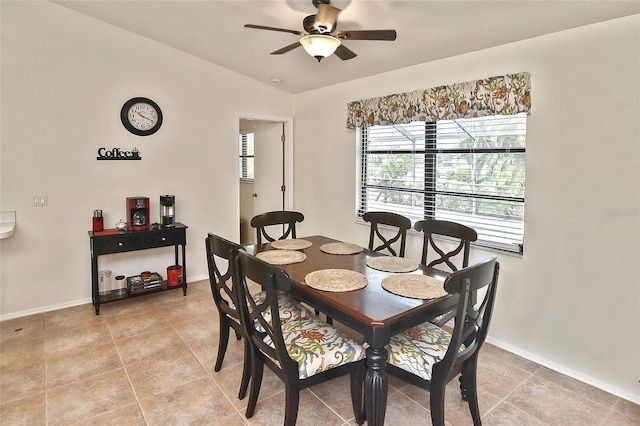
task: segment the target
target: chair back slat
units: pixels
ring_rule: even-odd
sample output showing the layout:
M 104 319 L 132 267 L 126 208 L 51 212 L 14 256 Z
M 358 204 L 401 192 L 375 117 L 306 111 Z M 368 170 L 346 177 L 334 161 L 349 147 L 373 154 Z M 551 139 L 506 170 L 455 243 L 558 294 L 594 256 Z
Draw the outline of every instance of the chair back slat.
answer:
M 267 212 L 254 216 L 251 220 L 251 227 L 256 228 L 257 244 L 262 244 L 263 238 L 268 242 L 289 238 L 296 238 L 296 223 L 302 222 L 305 216 L 301 213 L 296 211 L 286 211 L 273 211 Z M 282 232 L 279 236 L 271 235 L 268 233 L 266 227 L 275 225 L 283 225 Z
M 278 302 L 278 291 L 288 291 L 291 286 L 291 279 L 285 272 L 245 252 L 239 252 L 234 269 L 234 274 L 238 287 L 237 297 L 239 301 L 238 305 L 245 331 L 254 346 L 273 360 L 289 368 L 283 368 L 284 372 L 289 372 L 297 378 L 297 362 L 291 359 L 285 345 L 282 330 Z M 266 292 L 266 296 L 263 300 L 257 299 L 251 294 L 248 284 L 248 280 L 258 283 Z M 271 315 L 265 315 L 269 310 Z M 264 318 L 270 318 L 269 322 Z
M 232 270 L 230 260 L 234 251 L 242 250 L 241 246 L 209 232 L 205 240 L 210 286 L 214 301 L 218 309 L 237 321 L 239 321 L 239 314 L 237 310 L 234 306 L 236 302 L 232 285 Z M 227 262 L 225 270 L 221 269 L 220 262 L 216 262 L 216 257 Z
M 411 228 L 411 223 L 410 219 L 398 214 L 390 212 L 367 212 L 362 216 L 363 220 L 371 224 L 368 249 L 373 251 L 380 252 L 386 249 L 392 256 L 404 257 L 405 253 L 406 239 L 407 230 Z M 384 235 L 380 230 L 379 225 L 383 225 L 396 228 L 396 233 L 389 238 Z M 393 247 L 399 241 L 399 250 Z M 377 246 L 375 244 L 378 239 L 381 244 Z
M 427 219 L 416 222 L 414 229 L 424 232 L 424 236 L 421 263 L 427 266 L 432 267 L 437 265 L 444 264 L 454 272 L 461 268 L 467 267 L 469 263 L 469 255 L 471 242 L 477 241 L 477 233 L 474 229 L 458 223 L 449 221 L 431 219 Z M 434 236 L 444 236 L 454 239 L 453 245 L 458 244 L 452 249 L 446 249 L 447 241 L 434 239 Z M 428 262 L 429 252 L 429 247 L 437 254 L 436 258 Z M 456 265 L 453 260 L 462 252 L 462 260 L 461 265 Z
M 500 266 L 495 255 L 485 261 L 469 267 L 464 268 L 452 274 L 445 280 L 444 287 L 449 294 L 459 294 L 459 302 L 455 318 L 455 322 L 450 345 L 440 368 L 450 368 L 454 365 L 460 365 L 480 348 L 486 338 L 494 304 Z M 479 305 L 473 303 L 472 293 L 486 287 L 485 297 Z M 463 344 L 465 349 L 460 350 Z

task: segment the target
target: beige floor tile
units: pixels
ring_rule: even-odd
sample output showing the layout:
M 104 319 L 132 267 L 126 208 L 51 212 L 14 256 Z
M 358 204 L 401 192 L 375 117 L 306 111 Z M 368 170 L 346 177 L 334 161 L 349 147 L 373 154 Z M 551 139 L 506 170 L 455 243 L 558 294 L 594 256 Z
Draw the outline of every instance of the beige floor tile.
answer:
M 47 391 L 47 413 L 49 425 L 62 425 L 85 421 L 91 418 L 130 404 L 135 397 L 124 371 L 121 369 L 89 378 L 80 382 L 76 382 Z
M 403 426 L 417 424 L 417 423 L 430 424 L 430 412 L 423 406 L 411 399 L 401 392 L 395 392 L 388 395 L 385 419 L 385 426 Z
M 45 343 L 44 336 L 29 339 L 25 338 L 15 339 L 0 344 L 0 368 L 11 368 L 25 367 L 39 362 L 44 364 L 45 354 Z
M 125 316 L 121 315 L 113 316 L 108 319 L 108 326 L 114 339 L 116 340 L 150 332 L 158 332 L 163 329 L 170 329 L 170 325 L 161 313 L 155 310 L 141 310 L 134 314 Z
M 112 340 L 110 332 L 105 322 L 91 322 L 83 326 L 75 326 L 75 328 L 57 327 L 45 335 L 45 356 L 58 356 L 83 349 L 87 350 L 90 346 L 98 346 Z
M 20 425 L 29 426 L 46 425 L 45 396 L 44 391 L 40 395 L 32 396 L 10 402 L 4 403 L 0 406 L 0 424 L 7 425 Z
M 608 414 L 611 410 L 584 397 L 568 390 L 547 380 L 534 376 L 520 386 L 507 398 L 507 402 L 519 408 L 528 414 L 548 424 L 565 426 L 576 425 L 596 424 Z
M 45 330 L 47 334 L 54 332 L 66 332 L 80 328 L 85 328 L 91 325 L 103 323 L 104 317 L 95 315 L 95 310 L 92 305 L 86 304 L 45 313 Z
M 216 424 L 219 418 L 238 413 L 221 390 L 215 385 L 211 379 L 207 376 L 149 397 L 142 399 L 140 402 L 146 421 L 151 425 L 207 425 Z
M 320 399 L 341 417 L 341 418 L 349 420 L 354 419 L 355 415 L 353 410 L 350 386 L 350 375 L 347 374 L 319 384 L 318 384 L 308 389 Z
M 171 348 L 161 354 L 151 357 L 138 360 L 126 365 L 127 373 L 132 385 L 138 399 L 142 399 L 168 390 L 205 376 L 206 372 L 193 355 L 185 346 L 178 348 Z
M 344 424 L 347 419 L 342 419 L 307 389 L 300 391 L 300 400 L 296 425 L 299 426 L 315 426 L 320 425 L 327 426 Z M 262 398 L 262 394 L 258 401 L 254 415 L 252 418 L 246 420 L 249 425 L 254 426 L 262 425 L 266 426 L 283 424 L 285 411 L 285 393 L 284 390 L 267 398 Z
M 544 426 L 548 424 L 542 421 L 522 410 L 508 403 L 505 402 L 501 403 L 486 415 L 482 417 L 483 425 L 488 426 Z
M 78 424 L 87 424 L 103 426 L 146 426 L 147 424 L 140 408 L 136 402 L 133 400 L 129 404 L 104 413 L 88 420 L 84 419 L 79 421 Z
M 14 343 L 18 341 L 44 339 L 44 314 L 40 314 L 36 315 L 30 316 L 0 322 L 0 345 L 4 345 L 10 343 Z
M 617 397 L 597 388 L 542 366 L 535 374 L 536 377 L 540 377 L 550 381 L 568 390 L 572 391 L 606 407 L 613 407 L 618 399 Z
M 153 330 L 127 337 L 116 339 L 115 344 L 122 360 L 125 366 L 141 360 L 151 358 L 162 354 L 168 351 L 184 348 L 184 343 L 171 327 L 163 327 Z
M 51 389 L 71 383 L 80 380 L 89 378 L 110 371 L 121 369 L 122 365 L 114 344 L 108 339 L 107 343 L 93 346 L 86 348 L 82 347 L 57 355 L 48 356 L 46 360 L 46 379 L 47 387 Z M 81 358 L 84 362 L 77 362 Z
M 478 359 L 477 376 L 478 387 L 490 394 L 499 399 L 503 399 L 517 388 L 522 383 L 533 374 L 520 368 L 518 363 L 507 362 L 501 357 L 493 357 L 481 352 Z
M 0 375 L 0 400 L 3 404 L 31 396 L 45 395 L 45 370 L 43 361 L 32 364 L 22 365 L 16 368 L 9 368 L 3 369 Z
M 636 421 L 640 422 L 640 405 L 635 404 L 629 401 L 619 398 L 618 399 L 614 407 L 615 411 L 623 414 L 635 420 Z

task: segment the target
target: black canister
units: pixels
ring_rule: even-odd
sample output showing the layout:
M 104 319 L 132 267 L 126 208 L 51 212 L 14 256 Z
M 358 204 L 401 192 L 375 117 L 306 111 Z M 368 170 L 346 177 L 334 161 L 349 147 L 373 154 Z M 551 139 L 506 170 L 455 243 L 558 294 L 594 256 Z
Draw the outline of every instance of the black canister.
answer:
M 174 227 L 175 225 L 175 195 L 160 195 L 160 223 L 163 228 Z

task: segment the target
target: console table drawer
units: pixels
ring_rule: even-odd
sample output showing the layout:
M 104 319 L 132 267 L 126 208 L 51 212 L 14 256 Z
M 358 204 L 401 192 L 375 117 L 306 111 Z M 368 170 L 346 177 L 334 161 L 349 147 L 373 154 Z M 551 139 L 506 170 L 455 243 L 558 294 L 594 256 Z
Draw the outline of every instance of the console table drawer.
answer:
M 124 235 L 103 236 L 99 238 L 95 238 L 93 242 L 94 246 L 94 250 L 97 255 L 102 254 L 107 254 L 132 251 L 144 249 L 145 247 L 142 235 L 130 234 L 122 234 Z
M 144 244 L 150 247 L 156 247 L 173 246 L 186 243 L 185 238 L 185 229 L 169 229 L 171 230 L 164 229 L 162 233 L 146 233 L 143 238 Z

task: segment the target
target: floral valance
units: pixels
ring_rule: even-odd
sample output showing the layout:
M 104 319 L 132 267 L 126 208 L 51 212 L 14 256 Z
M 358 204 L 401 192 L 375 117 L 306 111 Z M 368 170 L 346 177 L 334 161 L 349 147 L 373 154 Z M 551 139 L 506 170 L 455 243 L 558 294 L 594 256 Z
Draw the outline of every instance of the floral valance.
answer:
M 351 102 L 348 106 L 347 128 L 366 127 L 374 125 L 387 125 L 405 123 L 413 121 L 434 121 L 446 119 L 469 118 L 492 115 L 510 115 L 522 112 L 529 113 L 531 104 L 531 86 L 529 72 L 487 78 L 426 89 Z

